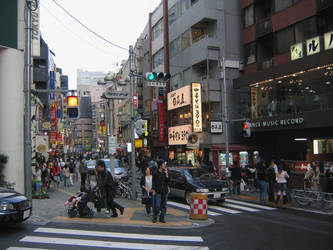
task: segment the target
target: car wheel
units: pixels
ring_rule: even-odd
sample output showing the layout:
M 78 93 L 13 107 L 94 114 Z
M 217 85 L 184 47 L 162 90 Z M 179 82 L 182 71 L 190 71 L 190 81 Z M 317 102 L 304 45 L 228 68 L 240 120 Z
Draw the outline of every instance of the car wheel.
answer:
M 191 195 L 190 197 L 191 192 L 190 191 L 186 191 L 185 196 L 185 200 L 187 204 L 190 204 L 191 202 Z

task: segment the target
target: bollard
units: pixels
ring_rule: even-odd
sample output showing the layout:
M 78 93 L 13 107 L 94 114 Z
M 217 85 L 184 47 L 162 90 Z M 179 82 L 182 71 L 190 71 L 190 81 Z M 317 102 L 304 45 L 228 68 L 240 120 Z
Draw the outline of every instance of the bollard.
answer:
M 189 218 L 195 220 L 207 220 L 208 218 L 208 196 L 207 194 L 197 193 L 191 193 L 190 195 L 191 199 L 190 210 L 190 214 Z

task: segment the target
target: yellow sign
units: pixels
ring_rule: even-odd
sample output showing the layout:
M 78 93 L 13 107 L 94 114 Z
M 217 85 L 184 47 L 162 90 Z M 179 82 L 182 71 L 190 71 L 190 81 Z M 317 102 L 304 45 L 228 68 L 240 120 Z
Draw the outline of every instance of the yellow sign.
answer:
M 143 146 L 143 140 L 141 139 L 135 139 L 135 148 L 142 148 Z
M 146 120 L 144 124 L 145 134 L 143 135 L 148 136 L 149 135 L 148 128 L 148 120 Z
M 324 34 L 324 46 L 325 50 L 328 50 L 333 48 L 333 31 L 329 32 L 328 32 Z
M 202 132 L 202 111 L 201 92 L 201 84 L 199 83 L 192 83 L 192 107 L 193 113 L 192 118 L 193 116 L 193 132 Z
M 256 88 L 251 88 L 251 109 L 252 119 L 254 119 L 258 118 L 258 89 Z
M 302 42 L 300 43 L 295 44 L 290 47 L 290 52 L 291 60 L 295 60 L 299 59 L 303 57 L 303 44 Z
M 46 150 L 46 146 L 44 145 L 38 145 L 37 148 L 37 152 L 45 152 Z
M 319 53 L 321 50 L 320 41 L 320 37 L 319 36 L 306 40 L 306 45 L 307 49 L 306 47 L 307 54 L 308 56 L 311 55 Z
M 70 107 L 77 107 L 78 105 L 78 97 L 76 96 L 68 96 L 67 99 L 67 106 Z
M 51 123 L 49 122 L 43 122 L 42 126 L 44 130 L 49 130 L 51 127 Z

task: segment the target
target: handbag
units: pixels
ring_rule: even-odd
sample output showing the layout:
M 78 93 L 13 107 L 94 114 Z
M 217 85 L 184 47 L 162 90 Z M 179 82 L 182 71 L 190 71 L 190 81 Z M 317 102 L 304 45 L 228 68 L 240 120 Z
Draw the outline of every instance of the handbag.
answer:
M 145 194 L 142 198 L 142 204 L 147 205 L 152 205 L 152 198 L 148 192 L 145 192 Z

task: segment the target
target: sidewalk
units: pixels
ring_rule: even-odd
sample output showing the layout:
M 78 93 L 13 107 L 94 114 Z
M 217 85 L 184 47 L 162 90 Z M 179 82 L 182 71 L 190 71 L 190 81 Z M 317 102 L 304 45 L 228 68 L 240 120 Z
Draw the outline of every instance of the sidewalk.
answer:
M 88 223 L 108 225 L 129 226 L 141 227 L 164 228 L 178 229 L 204 227 L 215 223 L 212 219 L 202 221 L 198 220 L 199 221 L 190 220 L 188 212 L 168 207 L 166 219 L 167 223 L 152 223 L 151 216 L 146 216 L 145 207 L 138 201 L 121 198 L 117 198 L 116 201 L 126 208 L 123 216 L 119 214 L 119 218 L 106 218 L 109 214 L 103 209 L 99 214 L 95 211 L 94 218 L 69 218 L 65 210 L 64 204 L 70 196 L 75 195 L 79 188 L 79 184 L 78 182 L 72 187 L 65 187 L 61 183 L 58 188 L 52 192 L 49 192 L 50 199 L 33 199 L 33 213 L 31 217 L 27 222 L 33 224 L 44 225 L 51 221 L 55 222 L 78 223 Z
M 291 204 L 290 202 L 286 204 L 282 204 L 282 203 L 281 199 L 277 207 L 274 202 L 270 202 L 268 201 L 268 197 L 266 197 L 265 201 L 265 205 L 273 207 L 296 210 L 303 211 L 311 213 L 314 213 L 326 215 L 333 215 L 333 211 L 332 210 L 328 211 L 324 211 L 310 206 L 303 207 L 299 206 L 296 203 L 293 198 Z M 229 199 L 232 199 L 242 201 L 250 202 L 258 204 L 261 204 L 259 198 L 259 192 L 249 191 L 242 191 L 240 195 L 237 195 L 229 196 Z

